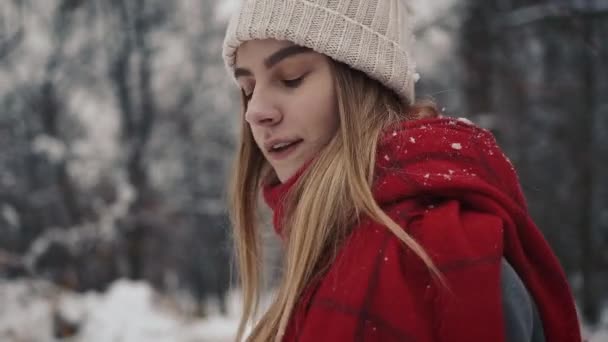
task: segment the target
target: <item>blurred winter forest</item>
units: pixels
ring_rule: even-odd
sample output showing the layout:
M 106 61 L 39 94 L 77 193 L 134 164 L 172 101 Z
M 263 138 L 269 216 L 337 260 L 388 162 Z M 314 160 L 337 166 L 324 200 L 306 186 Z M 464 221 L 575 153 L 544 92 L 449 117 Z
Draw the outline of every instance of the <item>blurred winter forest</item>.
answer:
M 184 296 L 193 304 L 188 314 L 205 319 L 212 301 L 220 314 L 228 314 L 227 301 L 233 270 L 229 223 L 226 214 L 226 187 L 239 119 L 237 89 L 228 78 L 220 56 L 226 22 L 236 0 L 3 0 L 0 4 L 0 287 L 20 281 L 43 281 L 69 293 L 105 292 L 120 279 L 147 284 L 160 294 Z M 533 217 L 557 254 L 567 272 L 583 316 L 591 327 L 608 326 L 608 315 L 601 313 L 608 297 L 608 179 L 608 142 L 608 0 L 438 0 L 411 2 L 417 16 L 417 61 L 422 78 L 417 87 L 418 97 L 433 97 L 448 115 L 463 116 L 493 131 L 519 172 Z M 276 274 L 280 251 L 268 228 L 268 275 Z M 76 334 L 78 329 L 57 329 L 58 315 L 53 311 L 55 338 Z M 0 301 L 0 340 L 6 338 L 2 317 L 15 314 L 4 310 Z

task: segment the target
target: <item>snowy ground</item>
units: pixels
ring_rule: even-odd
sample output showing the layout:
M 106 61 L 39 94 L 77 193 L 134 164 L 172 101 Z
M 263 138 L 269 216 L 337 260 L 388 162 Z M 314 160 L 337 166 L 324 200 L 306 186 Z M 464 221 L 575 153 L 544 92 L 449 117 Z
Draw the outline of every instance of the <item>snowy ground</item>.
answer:
M 608 308 L 604 308 L 603 314 L 598 327 L 594 329 L 591 329 L 583 325 L 582 331 L 584 338 L 589 342 L 608 342 Z
M 206 319 L 194 319 L 182 313 L 173 302 L 159 296 L 147 284 L 119 280 L 105 294 L 94 293 L 76 294 L 62 291 L 44 282 L 23 281 L 7 283 L 0 282 L 0 342 L 37 342 L 58 341 L 81 342 L 156 342 L 233 341 L 237 323 L 238 295 L 232 294 L 229 298 L 229 314 L 226 318 L 215 313 Z M 57 339 L 53 337 L 53 320 L 62 317 L 68 324 L 59 324 L 68 332 L 71 324 L 79 325 L 78 333 L 71 338 Z
M 237 292 L 230 294 L 228 302 L 228 315 L 224 317 L 212 312 L 207 319 L 194 319 L 180 310 L 176 302 L 163 297 L 154 292 L 147 284 L 120 280 L 114 283 L 106 293 L 75 294 L 61 290 L 43 281 L 25 281 L 0 282 L 0 342 L 51 342 L 56 341 L 79 342 L 212 342 L 234 341 L 240 298 Z M 583 328 L 584 335 L 589 342 L 608 342 L 608 307 L 603 313 L 599 329 Z M 78 333 L 69 338 L 60 339 L 54 338 L 53 329 L 59 325 L 68 335 L 72 325 L 78 325 Z M 55 325 L 59 318 L 67 323 Z

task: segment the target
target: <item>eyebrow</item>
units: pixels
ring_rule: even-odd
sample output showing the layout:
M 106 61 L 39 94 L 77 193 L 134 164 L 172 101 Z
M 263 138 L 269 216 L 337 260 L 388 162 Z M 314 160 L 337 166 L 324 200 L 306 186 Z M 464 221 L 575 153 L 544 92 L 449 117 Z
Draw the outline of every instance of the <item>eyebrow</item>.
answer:
M 294 55 L 312 52 L 312 49 L 305 47 L 297 45 L 291 45 L 275 52 L 264 60 L 264 64 L 268 70 L 269 69 L 283 60 Z M 242 76 L 250 76 L 252 75 L 251 71 L 245 68 L 235 68 L 234 74 L 235 78 Z

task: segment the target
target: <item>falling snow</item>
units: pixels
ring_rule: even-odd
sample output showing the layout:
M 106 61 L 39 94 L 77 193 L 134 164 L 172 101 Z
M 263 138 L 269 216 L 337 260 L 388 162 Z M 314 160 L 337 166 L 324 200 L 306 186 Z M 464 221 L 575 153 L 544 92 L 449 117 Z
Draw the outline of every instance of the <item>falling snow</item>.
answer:
M 456 150 L 461 150 L 462 148 L 461 144 L 459 143 L 453 143 L 452 142 L 451 147 Z

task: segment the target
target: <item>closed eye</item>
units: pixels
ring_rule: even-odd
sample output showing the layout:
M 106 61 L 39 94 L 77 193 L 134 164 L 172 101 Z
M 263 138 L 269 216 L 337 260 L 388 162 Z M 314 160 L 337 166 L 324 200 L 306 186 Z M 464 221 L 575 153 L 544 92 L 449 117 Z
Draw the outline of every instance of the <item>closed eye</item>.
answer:
M 306 74 L 294 79 L 281 80 L 281 83 L 288 88 L 295 88 L 299 87 L 306 76 Z M 248 94 L 244 91 L 246 90 L 241 90 L 243 95 L 246 102 L 250 101 L 253 95 L 253 91 Z
M 291 88 L 297 88 L 302 82 L 304 78 L 304 76 L 302 76 L 297 78 L 288 80 L 282 80 L 282 82 L 286 87 Z

